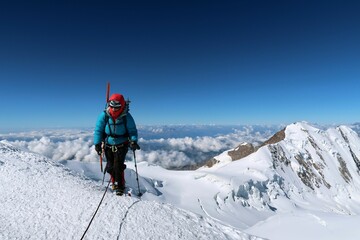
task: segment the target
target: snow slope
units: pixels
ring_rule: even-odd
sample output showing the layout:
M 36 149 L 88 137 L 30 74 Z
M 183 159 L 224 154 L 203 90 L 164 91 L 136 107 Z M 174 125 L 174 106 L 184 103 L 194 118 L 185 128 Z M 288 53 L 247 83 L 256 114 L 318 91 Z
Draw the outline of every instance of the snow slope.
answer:
M 355 226 L 359 219 L 360 207 L 360 171 L 359 167 L 360 151 L 360 140 L 358 135 L 348 127 L 342 126 L 325 130 L 318 129 L 305 122 L 299 122 L 285 127 L 285 138 L 279 142 L 263 146 L 256 152 L 240 160 L 232 161 L 227 151 L 216 157 L 219 163 L 210 168 L 202 168 L 195 171 L 179 172 L 168 171 L 155 166 L 150 166 L 144 163 L 140 165 L 140 171 L 142 175 L 152 179 L 158 179 L 162 181 L 162 186 L 157 189 L 164 194 L 155 198 L 209 217 L 215 220 L 241 229 L 249 233 L 272 239 L 358 239 Z M 180 194 L 180 198 L 174 198 Z
M 36 154 L 22 151 L 3 141 L 0 144 L 0 178 L 1 182 L 0 193 L 1 210 L 0 215 L 0 239 L 80 239 L 84 232 L 106 188 L 98 182 L 83 177 L 64 167 L 63 165 Z M 84 239 L 261 239 L 241 232 L 236 229 L 219 223 L 211 219 L 177 208 L 170 204 L 161 203 L 152 201 L 140 200 L 134 197 L 120 197 L 113 195 L 109 190 L 103 202 Z M 131 169 L 127 169 L 127 174 L 131 175 Z M 150 192 L 145 195 L 152 195 Z
M 116 197 L 109 192 L 106 196 L 97 216 L 86 235 L 87 239 L 112 239 L 116 238 L 137 239 L 258 239 L 257 236 L 273 240 L 319 239 L 334 240 L 342 239 L 353 240 L 358 239 L 357 225 L 359 221 L 360 205 L 360 139 L 356 132 L 345 126 L 322 130 L 303 121 L 287 126 L 284 130 L 284 138 L 277 142 L 263 146 L 254 153 L 234 162 L 228 154 L 231 149 L 215 157 L 219 162 L 210 168 L 204 167 L 194 171 L 173 171 L 145 162 L 138 163 L 141 192 L 145 193 L 140 202 L 135 198 Z M 102 176 L 97 163 L 76 161 L 60 161 L 72 171 L 66 169 L 63 165 L 35 154 L 22 151 L 2 141 L 0 147 L 0 177 L 2 184 L 0 190 L 0 201 L 3 207 L 0 220 L 0 239 L 68 239 L 79 239 L 86 227 L 102 196 L 105 187 L 101 185 Z M 133 162 L 127 162 L 126 176 L 127 184 L 137 192 Z

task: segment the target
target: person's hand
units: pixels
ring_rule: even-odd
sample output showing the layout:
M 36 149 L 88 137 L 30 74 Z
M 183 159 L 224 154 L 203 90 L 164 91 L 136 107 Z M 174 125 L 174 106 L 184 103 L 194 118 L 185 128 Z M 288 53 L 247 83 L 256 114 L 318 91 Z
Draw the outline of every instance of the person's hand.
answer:
M 98 155 L 101 155 L 102 154 L 102 150 L 101 143 L 99 143 L 95 145 L 95 149 Z
M 132 151 L 139 150 L 140 150 L 140 146 L 136 143 L 138 142 L 132 141 L 130 143 L 130 148 Z

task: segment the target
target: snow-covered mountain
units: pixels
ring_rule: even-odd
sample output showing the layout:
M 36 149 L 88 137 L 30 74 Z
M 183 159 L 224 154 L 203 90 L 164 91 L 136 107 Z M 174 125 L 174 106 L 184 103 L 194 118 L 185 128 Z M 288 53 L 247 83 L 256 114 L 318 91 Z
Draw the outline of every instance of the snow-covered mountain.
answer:
M 351 127 L 341 126 L 325 130 L 317 128 L 305 122 L 299 122 L 287 126 L 261 145 L 253 146 L 247 143 L 242 143 L 236 148 L 227 150 L 214 158 L 212 164 L 193 171 L 173 171 L 145 162 L 138 163 L 141 190 L 144 194 L 141 201 L 135 198 L 116 197 L 108 193 L 87 235 L 88 239 L 114 239 L 120 235 L 130 239 L 259 239 L 258 236 L 268 239 L 356 239 L 356 226 L 360 218 L 360 137 Z M 0 201 L 2 205 L 0 224 L 0 239 L 75 239 L 80 238 L 100 200 L 105 188 L 101 183 L 102 177 L 97 163 L 76 161 L 62 161 L 70 170 L 52 160 L 11 146 L 3 140 L 0 144 L 0 178 L 2 182 L 0 189 Z M 127 161 L 126 177 L 128 185 L 136 191 L 134 164 Z
M 242 144 L 237 148 L 223 153 L 215 158 L 217 163 L 209 169 L 203 169 L 198 171 L 217 176 L 221 175 L 221 179 L 217 183 L 226 186 L 227 190 L 220 191 L 216 196 L 216 203 L 219 209 L 226 208 L 230 205 L 240 205 L 246 208 L 256 209 L 261 212 L 279 212 L 286 211 L 292 208 L 300 208 L 348 214 L 360 214 L 360 140 L 358 135 L 348 127 L 342 126 L 324 131 L 313 127 L 305 122 L 300 122 L 288 126 L 277 134 L 255 152 L 241 159 L 234 159 L 234 156 L 241 156 L 240 152 L 245 149 L 247 144 Z
M 316 227 L 313 232 L 322 233 L 318 230 L 335 218 L 339 218 L 346 223 L 350 220 L 342 217 L 354 216 L 355 221 L 359 221 L 358 215 L 360 211 L 360 178 L 359 174 L 360 144 L 359 136 L 350 127 L 342 126 L 325 130 L 318 129 L 305 122 L 299 122 L 290 125 L 275 135 L 258 148 L 252 147 L 245 143 L 241 144 L 237 148 L 228 150 L 215 157 L 212 167 L 204 167 L 192 172 L 180 172 L 176 173 L 158 169 L 151 171 L 152 166 L 142 166 L 141 171 L 143 175 L 155 179 L 161 177 L 162 181 L 168 183 L 158 189 L 163 193 L 162 197 L 164 202 L 171 202 L 175 205 L 212 218 L 239 228 L 248 232 L 271 238 L 277 234 L 275 239 L 303 239 L 310 236 L 298 229 L 285 234 L 282 226 L 278 226 L 283 234 L 274 233 L 268 229 L 275 228 L 271 219 L 276 219 L 275 224 L 280 222 L 281 216 L 286 220 L 281 224 L 295 230 L 291 223 L 301 226 L 301 222 L 316 222 L 306 228 Z M 337 239 L 344 236 L 342 232 L 336 232 L 337 224 L 333 228 L 329 228 L 321 235 L 310 235 L 311 239 Z M 175 200 L 166 198 L 174 195 L 181 191 L 181 197 Z M 294 223 L 295 216 L 302 216 Z M 331 214 L 325 217 L 321 214 Z M 307 233 L 313 233 L 310 229 Z
M 0 178 L 1 182 L 0 193 L 1 210 L 0 215 L 0 239 L 80 239 L 84 232 L 106 188 L 96 182 L 74 173 L 62 165 L 37 154 L 22 151 L 2 141 L 0 145 Z M 220 224 L 211 219 L 175 207 L 170 204 L 165 204 L 152 201 L 141 200 L 131 197 L 119 197 L 108 192 L 84 239 L 215 239 L 260 239 L 241 232 L 234 228 Z M 144 184 L 147 180 L 142 178 L 142 188 L 146 187 L 150 192 L 146 193 L 152 195 L 151 186 Z M 132 179 L 133 170 L 127 169 L 127 178 Z

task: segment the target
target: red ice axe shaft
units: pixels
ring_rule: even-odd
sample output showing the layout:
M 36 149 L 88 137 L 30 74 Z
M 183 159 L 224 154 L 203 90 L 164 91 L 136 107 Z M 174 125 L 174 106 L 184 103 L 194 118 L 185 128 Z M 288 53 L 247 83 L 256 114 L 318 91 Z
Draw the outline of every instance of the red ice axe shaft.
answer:
M 106 108 L 109 100 L 110 90 L 110 82 L 107 83 L 106 98 L 106 105 L 105 109 Z M 102 165 L 104 150 L 104 142 L 102 145 L 102 152 L 100 156 L 100 164 L 101 172 L 103 172 L 103 163 Z

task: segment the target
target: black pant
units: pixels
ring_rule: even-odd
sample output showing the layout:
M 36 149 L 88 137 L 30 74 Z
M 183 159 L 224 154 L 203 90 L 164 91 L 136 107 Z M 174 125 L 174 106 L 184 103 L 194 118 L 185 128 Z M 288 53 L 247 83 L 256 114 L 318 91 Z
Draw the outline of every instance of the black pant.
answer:
M 106 171 L 107 172 L 113 177 L 115 182 L 121 187 L 125 187 L 125 183 L 124 170 L 126 169 L 126 165 L 124 163 L 126 155 L 128 151 L 128 146 L 127 144 L 123 144 L 121 145 L 113 146 L 107 145 L 105 149 L 105 155 L 107 160 Z

